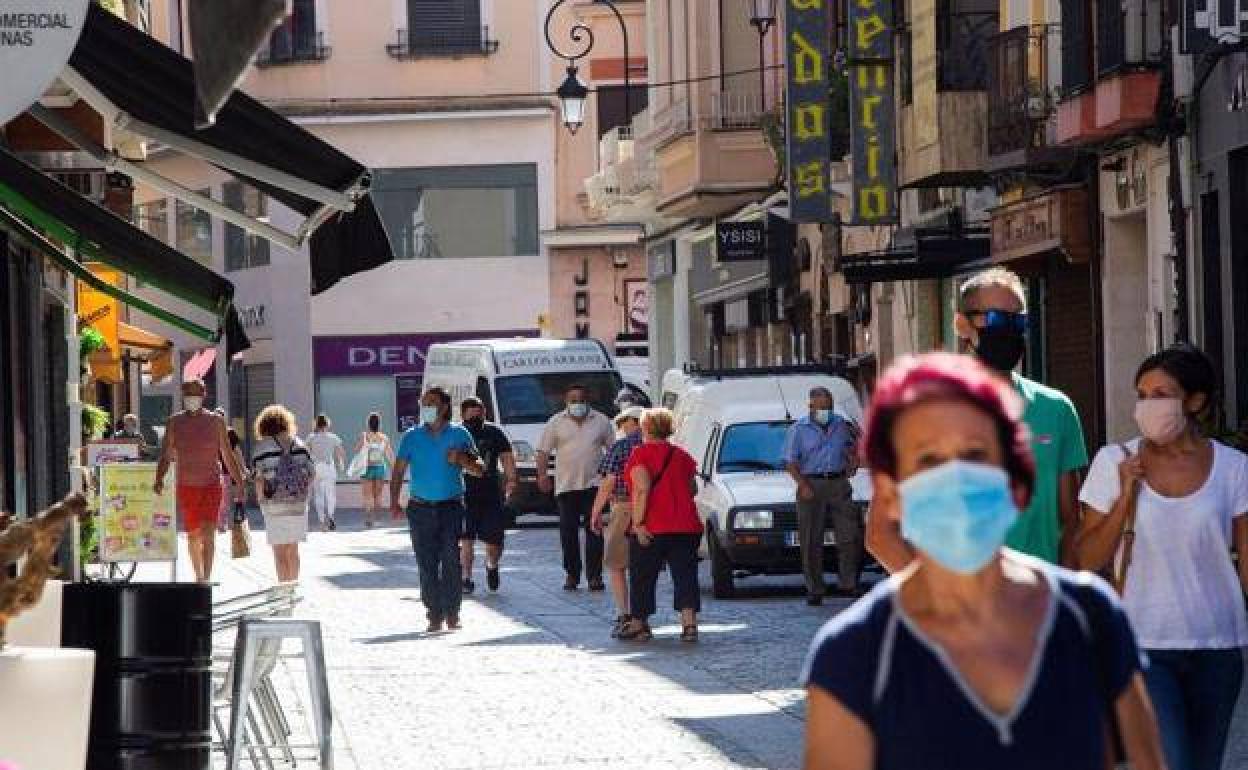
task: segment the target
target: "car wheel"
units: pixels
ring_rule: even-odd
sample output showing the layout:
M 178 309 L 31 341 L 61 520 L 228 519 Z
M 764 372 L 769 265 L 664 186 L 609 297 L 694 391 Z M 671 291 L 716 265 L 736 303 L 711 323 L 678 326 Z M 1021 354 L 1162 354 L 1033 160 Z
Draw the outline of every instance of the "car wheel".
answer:
M 735 597 L 735 589 L 732 564 L 719 542 L 717 534 L 712 530 L 708 529 L 706 534 L 711 565 L 712 589 L 712 595 L 718 599 L 725 599 Z

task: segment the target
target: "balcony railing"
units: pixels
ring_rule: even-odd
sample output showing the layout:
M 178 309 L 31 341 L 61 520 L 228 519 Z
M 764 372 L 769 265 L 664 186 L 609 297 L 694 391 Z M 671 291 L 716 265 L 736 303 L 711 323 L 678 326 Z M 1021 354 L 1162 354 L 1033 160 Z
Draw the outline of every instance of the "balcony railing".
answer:
M 396 42 L 386 46 L 387 53 L 393 57 L 400 59 L 472 56 L 485 56 L 495 53 L 499 47 L 499 42 L 490 38 L 488 26 L 478 27 L 446 28 L 442 29 L 425 29 L 418 31 L 398 30 L 396 34 Z
M 306 36 L 301 39 L 274 36 L 268 45 L 261 48 L 257 54 L 256 66 L 263 67 L 303 62 L 321 61 L 330 57 L 331 47 L 324 44 L 324 32 L 318 32 L 313 36 Z
M 717 130 L 739 130 L 758 129 L 761 125 L 761 118 L 765 111 L 761 94 L 757 91 L 718 91 L 711 93 L 709 114 L 701 115 L 701 125 L 706 128 Z
M 1043 25 L 1018 27 L 994 36 L 989 41 L 990 78 L 989 91 L 988 155 L 998 156 L 1021 150 L 1035 149 L 1046 145 L 1047 122 L 1053 111 L 1054 95 L 1049 82 L 1050 58 L 1050 31 Z

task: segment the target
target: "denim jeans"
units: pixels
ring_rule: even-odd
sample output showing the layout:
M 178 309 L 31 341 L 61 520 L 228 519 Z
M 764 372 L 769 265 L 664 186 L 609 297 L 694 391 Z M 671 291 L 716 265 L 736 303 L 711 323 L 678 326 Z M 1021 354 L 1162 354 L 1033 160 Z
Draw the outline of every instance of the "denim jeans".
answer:
M 462 596 L 462 583 L 459 541 L 465 513 L 464 505 L 457 500 L 434 503 L 409 501 L 406 512 L 409 523 L 412 546 L 418 565 L 421 597 L 430 620 L 442 620 L 459 615 Z
M 1147 653 L 1151 664 L 1145 674 L 1148 690 L 1156 712 L 1169 770 L 1221 770 L 1230 725 L 1244 674 L 1242 653 L 1240 649 L 1214 650 L 1165 650 L 1149 649 Z

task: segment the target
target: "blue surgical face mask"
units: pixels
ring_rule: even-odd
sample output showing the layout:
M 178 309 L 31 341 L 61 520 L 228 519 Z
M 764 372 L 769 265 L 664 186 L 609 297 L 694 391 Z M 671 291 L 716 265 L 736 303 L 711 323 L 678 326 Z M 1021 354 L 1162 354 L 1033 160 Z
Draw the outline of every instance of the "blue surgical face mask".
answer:
M 814 419 L 818 424 L 826 426 L 830 423 L 832 417 L 833 411 L 829 409 L 818 409 L 814 411 Z
M 1001 467 L 955 460 L 912 476 L 899 484 L 902 514 L 902 536 L 944 568 L 963 574 L 973 574 L 986 566 L 1005 542 L 1007 533 L 1019 515 L 1013 496 L 1008 475 Z
M 589 408 L 588 404 L 583 402 L 573 402 L 568 404 L 568 408 L 569 414 L 575 418 L 583 418 L 588 415 Z
M 440 410 L 435 406 L 428 406 L 422 405 L 420 409 L 420 419 L 422 423 L 427 425 L 435 423 L 438 419 Z

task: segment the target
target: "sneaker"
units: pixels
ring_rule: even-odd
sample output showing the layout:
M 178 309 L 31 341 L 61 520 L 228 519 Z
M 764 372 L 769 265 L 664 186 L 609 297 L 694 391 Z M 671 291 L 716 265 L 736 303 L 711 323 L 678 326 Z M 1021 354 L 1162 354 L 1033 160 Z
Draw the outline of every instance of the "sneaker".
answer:
M 447 629 L 451 631 L 456 631 L 462 629 L 462 625 L 458 615 L 450 615 L 447 620 Z
M 327 521 L 327 527 L 328 531 L 336 531 L 337 527 L 335 518 L 331 516 Z
M 592 592 L 600 592 L 605 591 L 605 584 L 601 577 L 588 580 L 588 590 Z
M 578 590 L 579 584 L 579 577 L 574 577 L 569 575 L 565 580 L 563 587 L 564 591 L 574 591 Z
M 487 586 L 491 592 L 495 592 L 499 590 L 500 582 L 500 575 L 498 567 L 486 567 Z
M 611 638 L 619 638 L 624 629 L 626 628 L 631 620 L 630 615 L 618 615 L 615 621 L 611 633 Z
M 475 583 L 470 579 L 465 578 L 462 582 L 462 590 L 463 594 L 468 595 L 472 594 L 475 590 Z

